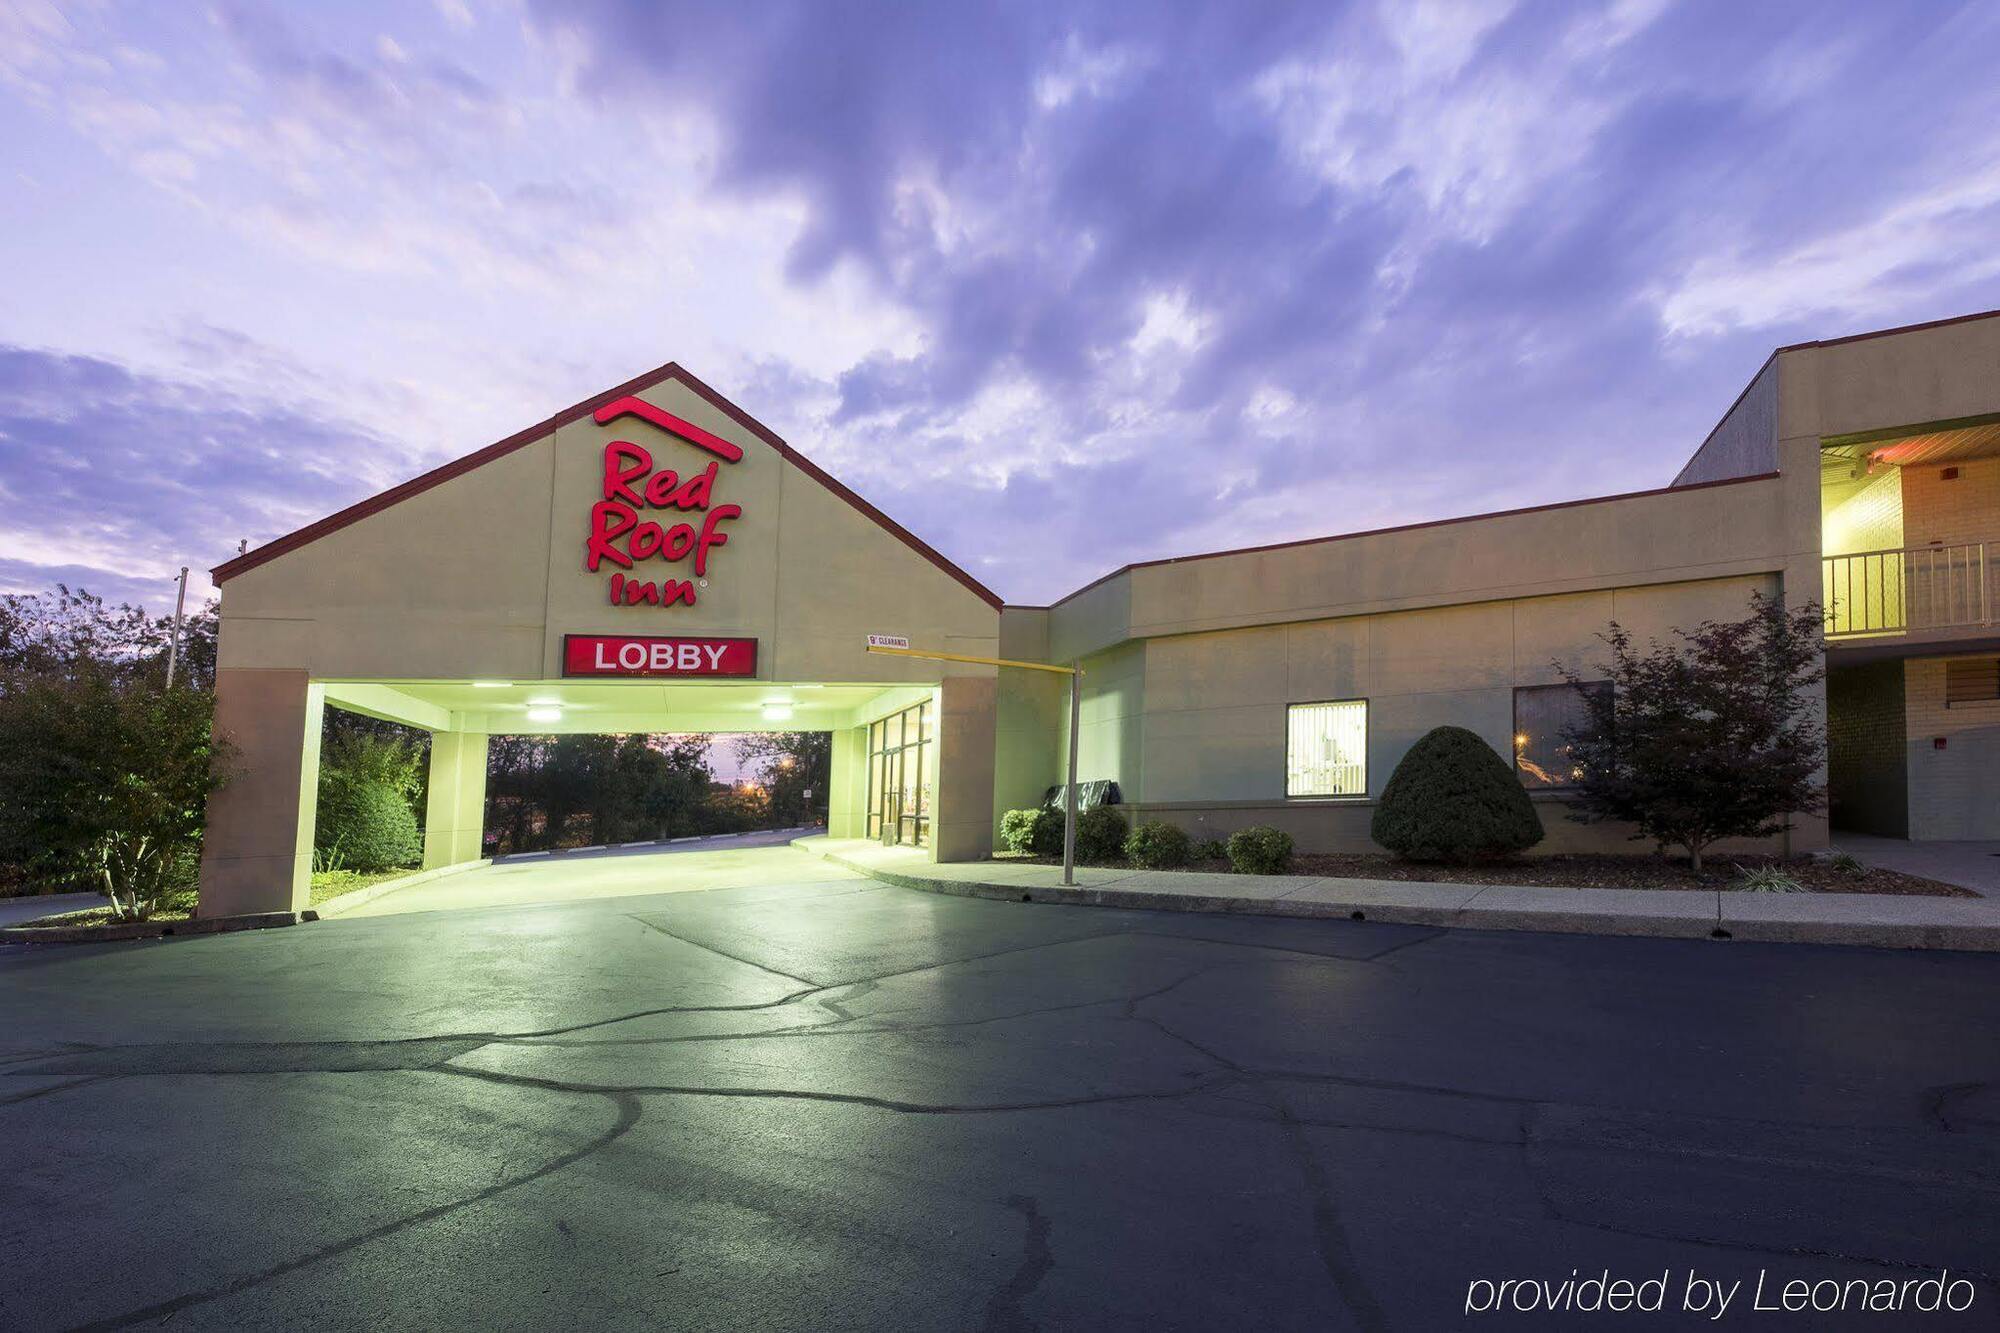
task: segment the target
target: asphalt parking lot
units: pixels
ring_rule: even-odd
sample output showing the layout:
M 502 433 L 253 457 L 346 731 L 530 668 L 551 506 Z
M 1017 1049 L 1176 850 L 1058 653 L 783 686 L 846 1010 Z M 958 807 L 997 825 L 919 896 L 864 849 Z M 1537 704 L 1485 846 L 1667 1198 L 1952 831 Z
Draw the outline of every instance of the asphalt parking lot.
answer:
M 620 1327 L 848 1329 L 1549 1327 L 1548 1315 L 1465 1315 L 1479 1280 L 1667 1276 L 1669 1309 L 1657 1316 L 1576 1316 L 1572 1327 L 1717 1326 L 1677 1308 L 1690 1275 L 1743 1282 L 1723 1327 L 1991 1327 L 2000 1304 L 2000 958 L 1959 954 L 1449 931 L 1348 922 L 1209 917 L 934 897 L 815 868 L 786 883 L 348 919 L 228 936 L 1 951 L 0 1323 L 10 1327 Z M 1977 1303 L 1963 1315 L 1754 1315 L 1753 1281 L 1918 1279 L 1943 1269 L 1972 1281 Z

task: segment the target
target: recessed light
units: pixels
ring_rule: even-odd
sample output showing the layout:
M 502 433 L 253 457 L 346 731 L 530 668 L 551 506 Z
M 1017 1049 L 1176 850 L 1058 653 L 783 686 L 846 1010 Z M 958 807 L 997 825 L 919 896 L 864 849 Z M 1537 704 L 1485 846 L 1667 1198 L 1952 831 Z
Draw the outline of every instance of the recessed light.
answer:
M 534 707 L 527 710 L 526 717 L 530 722 L 541 723 L 552 723 L 559 722 L 562 717 L 562 710 L 557 707 Z
M 472 687 L 478 689 L 492 689 L 507 688 L 511 686 L 511 682 L 495 680 L 476 680 L 471 682 Z
M 562 702 L 559 698 L 546 696 L 530 697 L 526 702 L 531 708 L 560 708 Z
M 793 715 L 793 708 L 788 704 L 766 704 L 762 711 L 763 719 L 769 721 L 783 721 L 790 720 Z

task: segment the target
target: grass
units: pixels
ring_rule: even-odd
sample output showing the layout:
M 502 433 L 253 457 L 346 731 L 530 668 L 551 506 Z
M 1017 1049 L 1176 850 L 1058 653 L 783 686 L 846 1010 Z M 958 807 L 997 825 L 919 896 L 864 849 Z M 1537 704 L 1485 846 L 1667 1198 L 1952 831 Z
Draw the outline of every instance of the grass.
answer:
M 332 898 L 379 883 L 417 873 L 417 867 L 406 867 L 370 872 L 343 870 L 315 872 L 311 878 L 309 905 L 315 907 Z
M 104 904 L 15 923 L 14 928 L 33 929 L 106 927 L 128 923 L 118 915 L 107 900 Z M 196 898 L 194 890 L 190 888 L 166 896 L 146 920 L 154 922 L 173 922 L 189 920 L 194 914 Z

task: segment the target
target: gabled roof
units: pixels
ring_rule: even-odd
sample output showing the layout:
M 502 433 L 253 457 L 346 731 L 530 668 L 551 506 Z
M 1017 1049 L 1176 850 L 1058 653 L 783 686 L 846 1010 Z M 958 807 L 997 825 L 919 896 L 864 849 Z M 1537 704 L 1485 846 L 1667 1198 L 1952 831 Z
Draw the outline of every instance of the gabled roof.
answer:
M 673 380 L 681 383 L 780 454 L 785 459 L 998 610 L 1003 600 L 983 584 L 798 452 L 767 427 L 673 361 L 565 409 L 543 421 L 467 455 L 386 490 L 214 567 L 210 573 L 216 586 L 266 562 L 541 439 L 558 428 L 593 416 L 598 410 L 649 387 Z

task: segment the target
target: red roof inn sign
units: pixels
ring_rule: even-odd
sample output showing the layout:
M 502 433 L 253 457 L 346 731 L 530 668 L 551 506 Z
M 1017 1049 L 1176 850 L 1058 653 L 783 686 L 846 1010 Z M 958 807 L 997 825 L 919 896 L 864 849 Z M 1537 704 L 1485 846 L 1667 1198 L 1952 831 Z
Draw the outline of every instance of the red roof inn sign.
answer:
M 703 471 L 683 477 L 670 469 L 656 469 L 652 452 L 627 440 L 612 440 L 604 448 L 601 499 L 591 506 L 584 567 L 594 573 L 607 562 L 617 570 L 610 575 L 608 593 L 612 605 L 695 605 L 698 586 L 704 586 L 712 552 L 729 541 L 721 525 L 742 515 L 740 505 L 712 503 L 720 464 L 741 462 L 743 449 L 639 398 L 627 395 L 598 408 L 593 417 L 600 425 L 627 415 L 636 416 L 664 432 L 716 456 Z M 639 579 L 642 563 L 653 559 L 673 566 L 690 559 L 693 578 Z M 635 674 L 749 674 L 745 672 L 655 672 Z M 659 519 L 641 517 L 649 512 L 661 515 Z
M 757 641 L 753 638 L 573 635 L 563 637 L 563 676 L 750 677 L 756 673 Z

